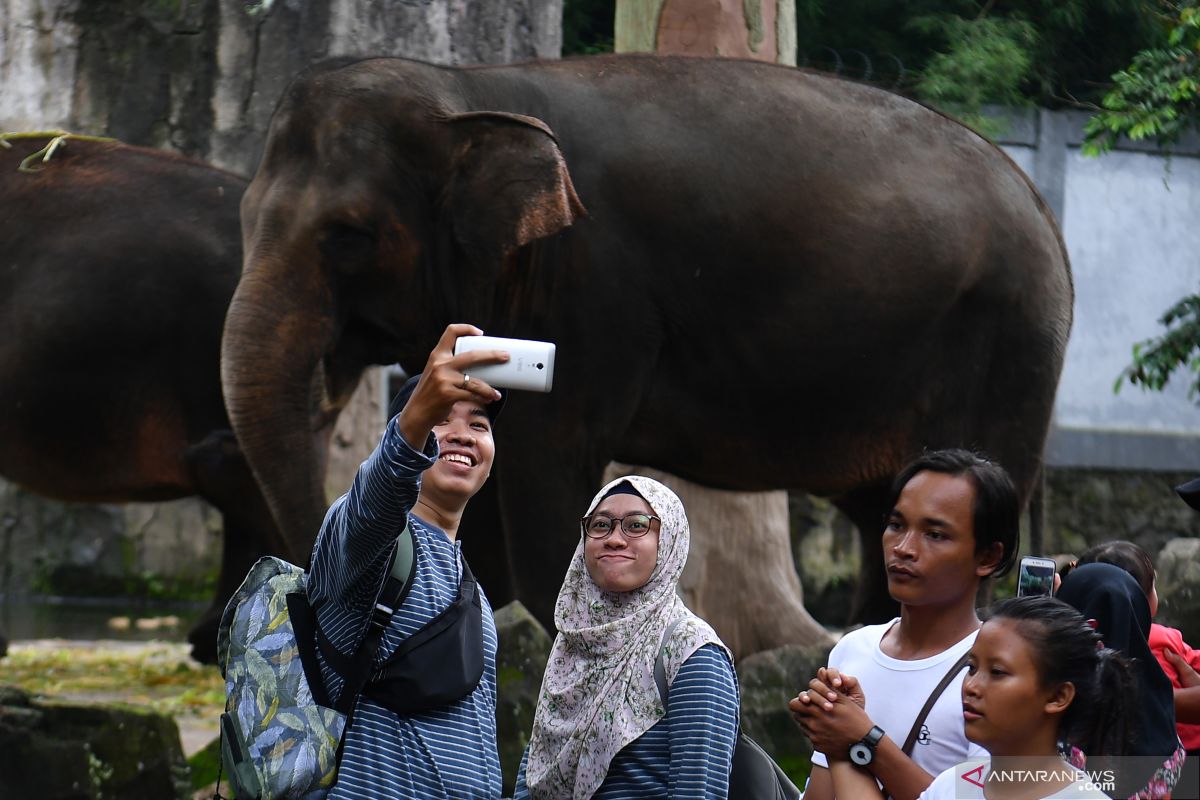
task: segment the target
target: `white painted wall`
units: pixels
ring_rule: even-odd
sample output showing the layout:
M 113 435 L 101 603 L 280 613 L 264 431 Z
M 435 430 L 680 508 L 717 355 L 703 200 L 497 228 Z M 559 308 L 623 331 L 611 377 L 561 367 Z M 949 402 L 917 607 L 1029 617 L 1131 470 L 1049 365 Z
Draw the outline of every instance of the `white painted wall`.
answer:
M 1063 229 L 1074 271 L 1077 298 L 1074 334 L 1071 340 L 1056 409 L 1058 425 L 1104 429 L 1200 434 L 1200 409 L 1186 397 L 1190 374 L 1178 374 L 1163 393 L 1146 392 L 1127 384 L 1114 396 L 1113 383 L 1130 361 L 1132 343 L 1160 334 L 1164 329 L 1157 321 L 1165 310 L 1185 294 L 1200 292 L 1200 158 L 1180 157 L 1171 160 L 1169 174 L 1163 155 L 1115 151 L 1097 159 L 1073 149 L 1068 158 Z
M 1126 383 L 1114 394 L 1115 381 L 1132 359 L 1132 345 L 1165 331 L 1158 321 L 1164 311 L 1184 295 L 1200 291 L 1200 140 L 1191 136 L 1170 157 L 1150 146 L 1127 144 L 1101 157 L 1085 157 L 1079 146 L 1086 113 L 1041 111 L 1010 114 L 1001 145 L 1039 187 L 1058 216 L 1071 261 L 1076 291 L 1075 318 L 1059 389 L 1047 460 L 1052 465 L 1148 469 L 1200 470 L 1200 407 L 1186 396 L 1191 374 L 1178 372 L 1163 392 L 1147 392 Z

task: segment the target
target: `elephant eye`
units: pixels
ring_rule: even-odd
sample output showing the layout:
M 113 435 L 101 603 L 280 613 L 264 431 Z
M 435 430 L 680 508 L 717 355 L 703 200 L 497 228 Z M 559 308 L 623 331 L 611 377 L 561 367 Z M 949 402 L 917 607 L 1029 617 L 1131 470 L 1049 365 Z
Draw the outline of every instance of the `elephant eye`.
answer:
M 366 267 L 373 261 L 376 250 L 376 240 L 374 234 L 364 229 L 344 224 L 334 224 L 327 227 L 321 235 L 319 245 L 324 261 L 340 271 L 353 272 Z

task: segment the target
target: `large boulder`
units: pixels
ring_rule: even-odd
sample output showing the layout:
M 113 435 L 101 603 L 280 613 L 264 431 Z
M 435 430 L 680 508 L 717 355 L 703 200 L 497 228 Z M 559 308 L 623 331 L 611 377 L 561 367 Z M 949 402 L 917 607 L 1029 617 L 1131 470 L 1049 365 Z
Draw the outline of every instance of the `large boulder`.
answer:
M 1195 647 L 1200 640 L 1200 538 L 1178 538 L 1168 542 L 1156 558 L 1157 588 L 1160 599 L 1160 609 L 1156 621 L 1168 626 L 1177 628 L 1182 632 L 1184 640 Z
M 495 612 L 495 619 L 499 643 L 497 658 L 498 697 L 497 704 L 497 725 L 498 745 L 504 780 L 504 796 L 512 795 L 522 754 L 528 742 L 542 680 L 553 640 L 542 626 L 519 601 L 514 601 Z
M 792 717 L 786 705 L 828 661 L 830 646 L 787 646 L 757 653 L 740 661 L 737 668 L 741 689 L 741 730 L 761 745 L 796 783 L 801 786 L 809 771 L 812 751 L 810 743 Z
M 861 559 L 861 539 L 854 524 L 828 500 L 797 491 L 789 492 L 789 511 L 792 553 L 795 567 L 804 588 L 804 604 L 810 614 L 826 626 L 838 627 L 845 624 L 857 585 Z
M 191 795 L 191 782 L 176 723 L 169 717 L 131 706 L 78 705 L 34 698 L 20 689 L 0 686 L 0 797 L 54 800 L 142 800 L 146 798 L 187 800 Z

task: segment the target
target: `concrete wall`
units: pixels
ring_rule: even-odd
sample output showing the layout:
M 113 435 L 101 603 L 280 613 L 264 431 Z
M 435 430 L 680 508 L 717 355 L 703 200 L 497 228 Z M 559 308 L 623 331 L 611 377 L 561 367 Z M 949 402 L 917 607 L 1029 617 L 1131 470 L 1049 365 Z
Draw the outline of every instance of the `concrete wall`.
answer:
M 1163 332 L 1157 320 L 1180 297 L 1200 290 L 1200 225 L 1200 137 L 1192 136 L 1168 155 L 1154 147 L 1129 144 L 1098 158 L 1084 156 L 1080 149 L 1086 113 L 1031 111 L 1005 116 L 1006 130 L 999 138 L 1005 149 L 1035 181 L 1060 220 L 1072 264 L 1076 293 L 1075 320 L 1056 404 L 1055 425 L 1046 453 L 1050 465 L 1140 470 L 1179 470 L 1200 473 L 1200 407 L 1187 397 L 1188 374 L 1174 378 L 1162 393 L 1146 392 L 1127 384 L 1116 394 L 1113 385 L 1131 358 L 1132 344 Z
M 561 50 L 561 0 L 297 0 L 110 0 L 104 4 L 82 0 L 0 0 L 0 130 L 59 128 L 111 135 L 131 143 L 174 149 L 248 176 L 256 167 L 269 118 L 284 87 L 305 66 L 333 56 L 402 56 L 446 64 L 499 63 L 536 58 L 557 58 Z

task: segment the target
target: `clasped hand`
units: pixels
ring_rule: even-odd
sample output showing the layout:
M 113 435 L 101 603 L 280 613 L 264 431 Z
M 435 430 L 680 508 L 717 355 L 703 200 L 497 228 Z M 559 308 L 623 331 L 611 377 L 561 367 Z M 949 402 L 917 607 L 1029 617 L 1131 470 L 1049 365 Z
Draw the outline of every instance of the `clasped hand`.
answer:
M 850 746 L 862 739 L 874 725 L 865 712 L 865 695 L 857 679 L 853 676 L 840 673 L 836 668 L 822 667 L 811 681 L 807 690 L 801 692 L 788 703 L 794 718 L 811 741 L 814 748 L 822 752 L 832 760 L 846 760 Z

